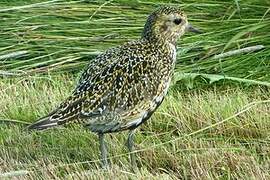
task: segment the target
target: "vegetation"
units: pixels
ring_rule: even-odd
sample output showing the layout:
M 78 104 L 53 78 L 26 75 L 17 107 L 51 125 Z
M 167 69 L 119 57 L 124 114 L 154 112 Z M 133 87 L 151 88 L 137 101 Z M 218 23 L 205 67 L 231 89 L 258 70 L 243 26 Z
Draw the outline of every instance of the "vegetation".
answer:
M 68 1 L 54 0 L 48 1 L 34 0 L 0 1 L 0 16 L 1 20 L 0 41 L 0 118 L 0 179 L 4 177 L 17 177 L 23 179 L 74 178 L 78 177 L 103 179 L 107 178 L 134 179 L 178 179 L 270 179 L 270 95 L 269 91 L 270 75 L 270 36 L 269 32 L 270 20 L 269 2 L 265 0 L 255 1 L 251 0 L 241 1 L 221 1 L 201 0 L 200 2 L 189 0 L 183 2 L 175 1 L 129 1 L 125 0 L 111 1 Z M 112 169 L 105 171 L 100 169 L 97 137 L 82 127 L 74 126 L 40 132 L 28 132 L 24 126 L 46 114 L 61 102 L 72 91 L 79 72 L 91 59 L 104 50 L 130 40 L 139 38 L 147 14 L 160 4 L 180 5 L 188 13 L 191 24 L 202 29 L 206 33 L 199 35 L 188 34 L 179 42 L 178 59 L 176 68 L 175 81 L 165 101 L 148 123 L 143 125 L 136 134 L 136 148 L 140 170 L 135 173 L 131 172 L 127 151 L 123 144 L 126 139 L 126 132 L 106 136 L 109 147 Z M 250 47 L 255 45 L 264 45 L 264 50 L 215 59 L 215 55 L 230 51 Z

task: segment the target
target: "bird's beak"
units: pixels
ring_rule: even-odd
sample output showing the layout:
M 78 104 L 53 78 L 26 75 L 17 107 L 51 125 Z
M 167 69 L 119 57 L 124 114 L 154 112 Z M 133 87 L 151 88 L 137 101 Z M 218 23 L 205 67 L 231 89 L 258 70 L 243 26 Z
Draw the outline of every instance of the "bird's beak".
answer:
M 195 28 L 190 24 L 188 24 L 186 28 L 186 31 L 189 32 L 200 33 L 198 34 L 204 33 L 200 30 Z

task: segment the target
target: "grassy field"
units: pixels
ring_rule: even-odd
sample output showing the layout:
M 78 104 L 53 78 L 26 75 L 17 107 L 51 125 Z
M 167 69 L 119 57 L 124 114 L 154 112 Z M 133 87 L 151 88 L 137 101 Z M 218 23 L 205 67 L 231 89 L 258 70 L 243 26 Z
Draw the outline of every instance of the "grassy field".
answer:
M 110 178 L 125 179 L 264 179 L 270 179 L 270 54 L 270 36 L 269 32 L 270 22 L 270 3 L 266 0 L 229 1 L 193 0 L 181 1 L 75 1 L 6 0 L 0 2 L 0 16 L 1 20 L 0 42 L 0 178 L 39 179 L 106 179 Z M 138 129 L 136 135 L 136 152 L 139 169 L 137 173 L 132 173 L 126 148 L 124 144 L 127 136 L 126 132 L 106 136 L 112 167 L 107 171 L 99 169 L 99 156 L 97 136 L 78 126 L 72 126 L 40 132 L 29 132 L 25 130 L 26 125 L 45 115 L 66 98 L 75 86 L 78 73 L 87 62 L 105 49 L 139 37 L 147 14 L 160 4 L 180 5 L 190 17 L 190 22 L 204 31 L 202 35 L 187 35 L 179 42 L 175 80 L 165 101 L 149 121 Z M 264 50 L 218 59 L 213 58 L 218 54 L 255 45 L 264 45 Z
M 115 177 L 148 178 L 156 177 L 157 179 L 161 176 L 165 178 L 200 178 L 204 179 L 211 178 L 243 178 L 266 179 L 270 178 L 270 140 L 269 107 L 270 99 L 269 90 L 261 88 L 245 89 L 233 87 L 225 88 L 211 88 L 188 91 L 184 90 L 180 91 L 171 90 L 162 107 L 158 110 L 150 121 L 139 129 L 136 135 L 136 148 L 138 152 L 138 160 L 141 170 L 135 174 L 131 173 L 126 149 L 124 145 L 126 133 L 113 134 L 107 136 L 110 152 L 110 158 L 113 165 L 111 170 L 107 171 L 99 170 L 99 156 L 97 136 L 80 127 L 71 127 L 51 130 L 35 133 L 30 133 L 25 130 L 23 125 L 2 124 L 0 128 L 0 155 L 1 161 L 0 172 L 8 172 L 18 170 L 26 170 L 31 171 L 30 176 L 22 176 L 28 178 L 36 176 L 49 178 L 58 177 L 74 177 L 79 176 L 97 178 Z M 30 122 L 46 113 L 68 95 L 73 86 L 74 78 L 64 76 L 45 79 L 35 78 L 36 77 L 1 81 L 0 98 L 0 113 L 7 118 L 18 119 L 24 122 Z

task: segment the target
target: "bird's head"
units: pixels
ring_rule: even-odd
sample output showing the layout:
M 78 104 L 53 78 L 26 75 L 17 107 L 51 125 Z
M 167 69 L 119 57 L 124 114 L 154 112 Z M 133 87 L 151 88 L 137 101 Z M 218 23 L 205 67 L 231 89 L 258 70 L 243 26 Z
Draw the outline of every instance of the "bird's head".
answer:
M 143 31 L 142 37 L 149 40 L 150 41 L 155 41 L 164 40 L 171 43 L 175 44 L 178 38 L 188 31 L 199 33 L 201 33 L 202 32 L 192 27 L 188 22 L 186 14 L 178 8 L 166 6 L 163 6 L 154 11 L 148 18 Z

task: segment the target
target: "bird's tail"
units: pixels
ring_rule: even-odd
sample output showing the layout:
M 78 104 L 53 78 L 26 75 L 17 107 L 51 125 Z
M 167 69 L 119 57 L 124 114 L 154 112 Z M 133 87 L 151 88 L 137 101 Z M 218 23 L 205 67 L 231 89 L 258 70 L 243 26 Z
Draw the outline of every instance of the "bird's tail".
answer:
M 49 128 L 54 127 L 58 125 L 57 120 L 57 119 L 51 117 L 53 116 L 49 115 L 39 119 L 38 121 L 34 123 L 29 126 L 28 127 L 29 130 L 43 130 Z

